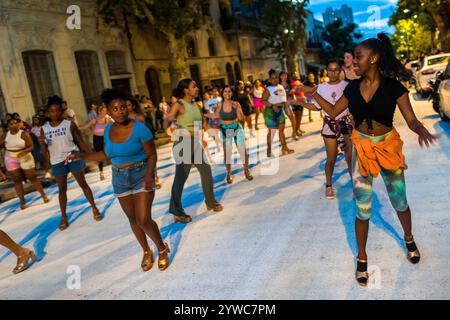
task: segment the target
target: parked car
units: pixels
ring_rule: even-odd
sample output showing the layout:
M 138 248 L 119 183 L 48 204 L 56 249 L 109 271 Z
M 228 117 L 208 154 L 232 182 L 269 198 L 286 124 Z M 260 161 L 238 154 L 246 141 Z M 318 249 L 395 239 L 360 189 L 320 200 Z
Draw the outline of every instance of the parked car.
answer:
M 439 86 L 438 93 L 439 91 L 439 114 L 442 120 L 446 121 L 450 120 L 450 63 L 449 61 L 444 72 L 441 76 L 442 80 Z
M 435 78 L 438 71 L 446 70 L 447 63 L 450 59 L 450 53 L 443 54 L 435 55 L 425 57 L 421 66 L 416 72 L 416 89 L 420 94 L 425 95 L 431 92 L 432 88 L 429 82 L 430 80 Z
M 432 103 L 433 108 L 436 113 L 439 113 L 439 102 L 440 98 L 439 95 L 439 91 L 440 83 L 442 82 L 445 69 L 444 71 L 440 71 L 436 73 L 436 77 L 435 79 L 431 79 L 429 82 L 432 88 L 432 90 L 430 94 L 429 99 Z

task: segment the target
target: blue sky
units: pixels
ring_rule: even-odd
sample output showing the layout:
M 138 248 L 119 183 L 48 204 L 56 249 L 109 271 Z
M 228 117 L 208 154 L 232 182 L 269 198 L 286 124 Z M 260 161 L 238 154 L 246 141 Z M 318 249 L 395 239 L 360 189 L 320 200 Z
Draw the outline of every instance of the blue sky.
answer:
M 371 37 L 375 37 L 377 33 L 382 32 L 393 33 L 396 29 L 389 26 L 388 23 L 389 18 L 396 8 L 398 0 L 349 0 L 345 1 L 341 0 L 310 0 L 309 10 L 313 12 L 316 19 L 323 21 L 322 14 L 329 7 L 335 9 L 340 8 L 342 4 L 345 4 L 353 9 L 355 23 L 359 25 L 359 30 L 363 35 L 363 39 Z

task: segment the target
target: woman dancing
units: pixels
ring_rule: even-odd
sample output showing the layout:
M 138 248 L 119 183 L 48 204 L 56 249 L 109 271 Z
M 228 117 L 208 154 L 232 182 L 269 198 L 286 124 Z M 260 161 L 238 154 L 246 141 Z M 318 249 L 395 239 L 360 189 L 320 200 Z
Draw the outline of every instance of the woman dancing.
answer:
M 223 142 L 225 164 L 226 164 L 227 175 L 226 179 L 228 184 L 233 183 L 233 178 L 231 170 L 233 140 L 234 140 L 241 158 L 244 162 L 243 164 L 245 177 L 249 180 L 254 180 L 249 170 L 248 163 L 248 154 L 246 148 L 246 143 L 245 134 L 240 123 L 244 120 L 244 115 L 241 107 L 239 103 L 232 100 L 233 92 L 230 86 L 226 85 L 223 89 L 223 100 L 217 109 L 215 114 L 207 116 L 213 119 L 221 118 L 221 130 Z
M 370 38 L 360 43 L 355 50 L 355 71 L 358 76 L 363 76 L 358 80 L 350 82 L 345 89 L 343 95 L 334 106 L 317 93 L 317 88 L 303 88 L 306 92 L 310 92 L 318 103 L 333 118 L 348 108 L 354 119 L 356 129 L 352 134 L 353 147 L 352 162 L 352 168 L 353 190 L 357 208 L 357 214 L 355 226 L 358 247 L 357 266 L 355 276 L 358 283 L 362 286 L 366 286 L 368 282 L 366 245 L 372 204 L 372 184 L 373 178 L 381 174 L 387 189 L 391 203 L 396 211 L 402 226 L 407 250 L 407 260 L 414 264 L 418 263 L 420 259 L 420 254 L 413 237 L 412 232 L 411 212 L 407 201 L 404 171 L 407 168 L 402 151 L 403 143 L 398 133 L 393 126 L 393 117 L 397 104 L 410 129 L 418 135 L 418 141 L 421 146 L 433 144 L 437 137 L 429 133 L 415 115 L 410 102 L 407 89 L 397 80 L 407 72 L 395 56 L 392 45 L 388 36 L 382 33 L 376 38 Z
M 325 167 L 326 183 L 325 195 L 327 199 L 334 199 L 336 194 L 335 190 L 332 186 L 332 178 L 336 160 L 338 153 L 338 147 L 345 152 L 345 157 L 350 173 L 351 169 L 351 156 L 352 148 L 350 136 L 353 128 L 351 122 L 348 109 L 346 109 L 338 115 L 332 117 L 324 110 L 323 126 L 321 132 L 326 149 L 327 159 Z M 317 89 L 317 94 L 324 98 L 328 102 L 334 106 L 343 94 L 348 82 L 339 80 L 340 67 L 338 61 L 330 61 L 327 66 L 327 70 L 330 78 L 329 82 L 325 82 L 320 84 Z M 295 102 L 296 103 L 308 109 L 318 111 L 322 109 L 314 100 L 314 104 L 309 104 L 302 101 Z
M 253 106 L 253 101 L 250 92 L 246 90 L 245 85 L 243 81 L 239 80 L 236 85 L 235 95 L 235 99 L 241 106 L 244 116 L 244 120 L 241 121 L 242 128 L 243 128 L 245 132 L 245 123 L 248 127 L 250 132 L 250 137 L 255 137 L 255 134 L 253 130 L 252 123 L 252 117 L 251 117 Z
M 80 160 L 67 163 L 67 156 L 74 153 L 79 153 L 80 151 L 89 152 L 89 149 L 81 138 L 81 134 L 76 124 L 72 121 L 63 118 L 62 98 L 56 96 L 48 97 L 47 104 L 47 108 L 50 121 L 45 123 L 42 128 L 40 137 L 41 149 L 46 162 L 49 155 L 51 166 L 52 174 L 55 178 L 58 185 L 59 192 L 58 193 L 61 212 L 61 222 L 59 228 L 61 231 L 66 229 L 70 225 L 66 214 L 67 200 L 67 177 L 69 173 L 72 173 L 92 207 L 93 214 L 95 221 L 101 221 L 102 217 L 94 201 L 92 191 L 86 181 L 84 172 L 85 166 L 85 162 Z
M 292 139 L 296 141 L 299 140 L 296 129 L 297 128 L 296 121 L 292 106 L 291 107 L 290 103 L 286 102 L 284 109 L 285 113 L 288 117 L 291 123 L 292 131 Z M 280 71 L 280 83 L 284 88 L 286 92 L 287 99 L 290 100 L 291 97 L 293 92 L 290 82 L 289 75 L 286 71 L 282 71 L 281 73 Z
M 123 210 L 127 216 L 133 232 L 144 252 L 141 267 L 144 272 L 151 269 L 154 263 L 152 251 L 148 244 L 146 234 L 150 237 L 157 247 L 159 257 L 158 266 L 161 271 L 166 269 L 169 265 L 169 254 L 170 250 L 168 244 L 163 242 L 158 226 L 151 216 L 151 208 L 155 194 L 155 170 L 157 158 L 155 145 L 152 134 L 148 128 L 141 122 L 129 119 L 128 110 L 125 100 L 125 96 L 119 91 L 114 89 L 106 89 L 102 94 L 102 99 L 114 121 L 105 128 L 104 135 L 105 144 L 104 150 L 93 153 L 72 154 L 68 160 L 84 159 L 94 161 L 105 161 L 111 158 L 112 166 L 112 181 L 114 192 Z
M 26 209 L 27 207 L 24 194 L 23 183 L 24 176 L 29 180 L 40 194 L 44 202 L 48 204 L 49 200 L 45 193 L 41 183 L 37 176 L 35 168 L 35 162 L 32 153 L 34 146 L 32 139 L 29 133 L 19 129 L 20 124 L 14 117 L 7 120 L 8 130 L 0 139 L 0 146 L 4 146 L 6 150 L 5 155 L 5 165 L 7 170 L 13 179 L 16 192 L 20 200 L 22 210 Z
M 283 109 L 287 101 L 286 92 L 283 86 L 279 84 L 279 72 L 272 69 L 269 72 L 269 84 L 263 95 L 262 102 L 265 106 L 264 114 L 266 125 L 268 129 L 267 140 L 267 157 L 272 157 L 272 141 L 277 130 L 278 129 L 281 146 L 282 155 L 292 154 L 294 150 L 288 148 L 284 132 L 285 126 L 285 115 Z
M 188 223 L 192 221 L 191 216 L 187 215 L 184 210 L 182 204 L 182 193 L 193 164 L 200 173 L 203 191 L 207 208 L 216 212 L 222 211 L 223 207 L 219 204 L 215 198 L 213 190 L 213 180 L 211 168 L 206 159 L 202 144 L 202 128 L 203 118 L 199 106 L 193 101 L 198 95 L 199 90 L 195 81 L 191 79 L 182 79 L 172 94 L 179 100 L 172 105 L 169 113 L 165 118 L 166 124 L 176 120 L 178 128 L 174 133 L 174 157 L 176 164 L 175 178 L 173 184 L 169 210 L 173 214 L 175 223 Z
M 100 105 L 102 106 L 98 107 L 96 117 L 80 127 L 80 130 L 86 130 L 93 126 L 93 145 L 96 152 L 103 150 L 104 144 L 104 131 L 107 125 L 113 121 L 108 115 L 108 108 L 104 105 Z M 100 180 L 105 180 L 103 169 L 104 165 L 103 161 L 100 161 L 98 165 L 99 169 L 99 176 Z
M 256 81 L 255 79 L 254 85 L 251 92 L 253 97 L 253 107 L 255 114 L 255 130 L 259 130 L 258 123 L 259 118 L 259 114 L 264 112 L 264 106 L 261 102 L 261 99 L 265 89 L 261 81 L 262 80 L 257 79 Z

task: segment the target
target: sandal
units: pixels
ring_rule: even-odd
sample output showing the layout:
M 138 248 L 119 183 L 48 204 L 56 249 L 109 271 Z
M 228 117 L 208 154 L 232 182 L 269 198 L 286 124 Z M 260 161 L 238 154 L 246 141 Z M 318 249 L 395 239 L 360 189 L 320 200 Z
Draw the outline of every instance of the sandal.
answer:
M 153 252 L 150 248 L 148 251 L 144 251 L 144 255 L 141 263 L 141 267 L 144 272 L 148 271 L 152 268 L 154 263 Z
M 357 259 L 357 268 L 355 274 L 356 281 L 357 281 L 360 286 L 365 287 L 367 286 L 369 275 L 367 271 L 367 260 L 362 260 L 358 258 Z
M 420 260 L 421 255 L 415 243 L 413 236 L 411 236 L 411 240 L 407 241 L 405 237 L 405 241 L 406 245 L 408 251 L 407 256 L 408 261 L 413 264 L 417 264 Z
M 36 262 L 37 258 L 34 252 L 35 251 L 30 250 L 29 251 L 28 248 L 26 253 L 22 255 L 17 257 L 17 263 L 16 267 L 11 271 L 15 274 L 22 272 L 29 268 L 32 264 L 29 263 L 31 258 L 32 263 Z
M 99 209 L 93 209 L 93 214 L 95 222 L 96 221 L 101 221 L 103 219 L 99 211 L 97 210 Z
M 67 216 L 65 216 L 61 218 L 61 223 L 60 221 L 59 229 L 62 231 L 68 228 L 69 226 L 69 222 Z
M 169 267 L 170 262 L 168 253 L 170 253 L 170 249 L 168 244 L 166 243 L 164 243 L 165 249 L 161 251 L 158 252 L 158 267 L 160 271 L 163 271 Z

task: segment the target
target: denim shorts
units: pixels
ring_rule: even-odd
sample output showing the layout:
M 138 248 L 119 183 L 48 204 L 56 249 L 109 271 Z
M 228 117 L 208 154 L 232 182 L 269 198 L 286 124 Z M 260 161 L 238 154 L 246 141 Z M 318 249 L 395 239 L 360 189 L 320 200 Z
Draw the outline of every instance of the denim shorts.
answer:
M 112 168 L 112 182 L 114 193 L 116 197 L 124 197 L 130 195 L 137 194 L 143 192 L 150 192 L 155 191 L 155 189 L 149 190 L 145 190 L 143 185 L 146 172 L 147 168 L 147 161 L 142 161 L 128 167 L 120 169 L 113 165 Z
M 76 173 L 83 171 L 84 171 L 86 165 L 85 161 L 81 160 L 78 160 L 65 164 L 65 161 L 59 163 L 51 166 L 52 175 L 55 177 L 62 177 L 67 176 L 69 172 Z

